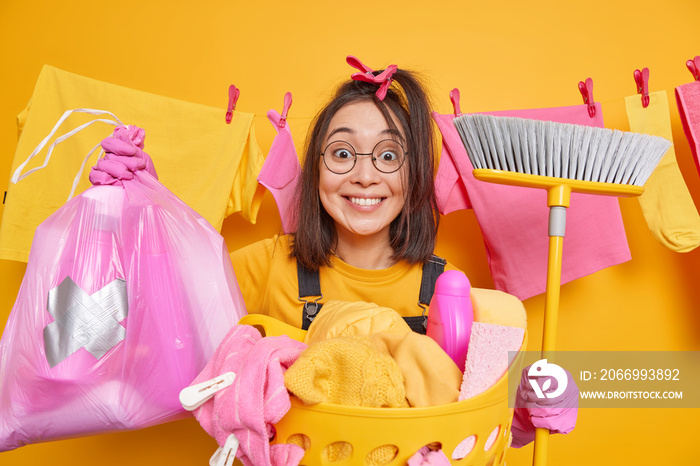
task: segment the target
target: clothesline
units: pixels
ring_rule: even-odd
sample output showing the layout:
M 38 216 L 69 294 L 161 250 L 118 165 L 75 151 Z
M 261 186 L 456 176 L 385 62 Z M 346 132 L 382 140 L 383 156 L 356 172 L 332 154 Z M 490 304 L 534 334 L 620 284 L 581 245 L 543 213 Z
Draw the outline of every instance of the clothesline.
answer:
M 610 100 L 596 101 L 595 102 L 605 105 L 619 103 L 624 103 L 625 97 L 621 97 Z M 313 119 L 313 116 L 287 116 L 286 120 L 309 120 Z M 263 118 L 267 119 L 267 115 L 263 114 L 253 113 L 255 118 Z M 661 89 L 653 92 L 664 91 L 667 93 L 673 93 L 675 90 L 675 88 L 671 89 Z M 476 113 L 474 112 L 463 112 L 466 113 Z M 491 111 L 489 110 L 481 110 L 484 111 Z M 686 84 L 685 82 L 681 84 Z M 582 105 L 585 103 L 581 103 Z
M 642 100 L 644 109 L 649 105 L 649 69 L 646 67 L 642 69 L 636 69 L 633 74 L 638 94 Z M 583 99 L 583 104 L 588 106 L 589 113 L 592 119 L 595 113 L 594 105 L 596 102 L 593 95 L 593 79 L 589 77 L 584 81 L 579 81 L 578 87 Z M 236 108 L 237 102 L 240 97 L 240 90 L 234 84 L 230 84 L 228 91 L 228 102 L 226 114 L 226 122 L 230 123 Z M 700 81 L 700 54 L 686 62 L 686 66 L 691 73 L 695 81 Z M 455 115 L 461 114 L 460 105 L 460 96 L 458 88 L 454 88 L 449 95 L 453 105 Z M 284 105 L 281 113 L 283 122 L 289 119 L 288 112 L 292 104 L 292 96 L 291 92 L 286 92 L 284 98 Z M 624 98 L 607 101 L 599 101 L 600 104 L 609 104 L 625 99 Z M 259 118 L 268 116 L 254 113 L 254 117 Z M 292 119 L 308 119 L 312 117 L 292 117 Z M 348 57 L 349 61 L 351 58 L 359 63 L 359 60 L 353 57 Z M 666 89 L 662 90 L 667 93 L 672 91 Z M 364 70 L 373 71 L 368 68 Z M 284 127 L 284 123 L 280 127 Z

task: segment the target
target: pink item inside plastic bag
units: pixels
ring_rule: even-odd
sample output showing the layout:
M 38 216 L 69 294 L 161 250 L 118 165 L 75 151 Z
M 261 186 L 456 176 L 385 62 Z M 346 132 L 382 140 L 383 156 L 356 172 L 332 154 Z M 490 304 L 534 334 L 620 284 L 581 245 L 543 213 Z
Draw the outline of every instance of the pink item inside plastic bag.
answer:
M 188 416 L 177 399 L 181 389 L 189 385 L 209 360 L 222 339 L 246 312 L 222 236 L 205 220 L 157 181 L 150 157 L 143 150 L 143 130 L 132 126 L 116 128 L 114 136 L 103 141 L 106 152 L 89 177 L 95 185 L 63 206 L 37 228 L 24 280 L 0 342 L 0 452 L 27 444 L 112 431 L 137 429 Z

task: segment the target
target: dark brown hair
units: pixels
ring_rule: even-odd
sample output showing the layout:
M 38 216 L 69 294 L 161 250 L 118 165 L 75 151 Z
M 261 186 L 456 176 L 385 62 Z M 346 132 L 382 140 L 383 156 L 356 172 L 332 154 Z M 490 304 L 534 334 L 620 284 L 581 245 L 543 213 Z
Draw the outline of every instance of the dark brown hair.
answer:
M 434 137 L 428 98 L 423 86 L 417 76 L 412 72 L 399 69 L 393 76 L 393 81 L 384 99 L 380 101 L 375 94 L 378 88 L 375 84 L 352 80 L 341 84 L 328 104 L 317 114 L 308 133 L 300 183 L 297 190 L 297 227 L 292 244 L 291 256 L 296 258 L 300 264 L 311 270 L 330 265 L 330 257 L 337 238 L 333 219 L 322 206 L 319 196 L 320 156 L 331 120 L 338 110 L 347 104 L 364 101 L 373 102 L 381 112 L 391 129 L 396 129 L 393 115 L 406 137 L 405 146 L 407 153 L 405 162 L 407 166 L 404 207 L 390 225 L 390 244 L 393 250 L 393 259 L 416 263 L 425 263 L 433 253 L 439 220 L 433 182 L 434 166 Z

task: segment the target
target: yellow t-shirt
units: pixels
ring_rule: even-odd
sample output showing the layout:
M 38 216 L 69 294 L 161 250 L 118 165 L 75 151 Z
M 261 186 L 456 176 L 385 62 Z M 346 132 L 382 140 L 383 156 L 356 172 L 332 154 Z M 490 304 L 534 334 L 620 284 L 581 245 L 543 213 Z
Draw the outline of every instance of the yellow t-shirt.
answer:
M 238 282 L 249 313 L 261 313 L 298 327 L 302 325 L 303 303 L 299 301 L 296 260 L 290 257 L 290 236 L 284 235 L 260 241 L 232 253 L 231 258 Z M 325 303 L 329 300 L 358 301 L 371 302 L 393 309 L 403 316 L 419 316 L 424 311 L 418 304 L 422 272 L 422 266 L 400 262 L 386 269 L 370 270 L 353 267 L 334 256 L 331 260 L 331 267 L 321 267 L 320 272 L 320 281 L 323 297 L 317 302 Z M 456 268 L 448 263 L 444 269 L 448 270 Z

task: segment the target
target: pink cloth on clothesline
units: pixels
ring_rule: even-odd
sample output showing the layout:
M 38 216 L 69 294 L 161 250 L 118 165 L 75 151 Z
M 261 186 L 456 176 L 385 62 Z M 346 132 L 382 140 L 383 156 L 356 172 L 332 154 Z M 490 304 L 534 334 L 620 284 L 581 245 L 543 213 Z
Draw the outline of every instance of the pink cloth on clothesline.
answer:
M 508 186 L 478 181 L 472 175 L 473 168 L 453 122 L 454 115 L 442 115 L 434 112 L 433 117 L 442 133 L 443 148 L 435 183 L 440 212 L 446 214 L 461 209 L 472 208 L 482 231 L 495 288 L 514 295 L 522 300 L 545 292 L 548 251 L 548 223 L 547 190 Z M 631 257 L 617 199 L 613 197 L 572 193 L 570 206 L 567 210 L 566 236 L 564 241 L 561 280 L 562 284 L 593 273 L 602 269 L 628 261 Z M 586 105 L 539 109 L 488 112 L 484 114 L 535 119 L 603 127 L 601 104 L 596 104 L 597 112 L 594 118 L 590 118 Z
M 267 114 L 269 120 L 278 132 L 275 138 L 257 179 L 264 186 L 270 191 L 276 202 L 281 220 L 283 232 L 287 234 L 296 231 L 296 212 L 294 205 L 297 184 L 301 176 L 301 169 L 294 143 L 288 124 L 281 128 L 279 126 L 281 116 L 276 110 L 270 110 Z
M 676 101 L 686 137 L 689 143 L 698 171 L 700 173 L 700 81 L 695 81 L 679 86 L 675 89 Z
M 285 336 L 263 338 L 255 327 L 237 324 L 224 339 L 207 365 L 190 385 L 195 385 L 230 371 L 236 374 L 233 384 L 216 393 L 212 398 L 195 410 L 195 415 L 205 431 L 214 438 L 222 448 L 230 434 L 234 434 L 240 443 L 236 456 L 247 466 L 267 466 L 298 465 L 304 455 L 304 451 L 300 446 L 280 443 L 270 446 L 269 441 L 274 431 L 274 426 L 291 408 L 290 396 L 284 385 L 284 372 L 298 357 L 307 345 Z

